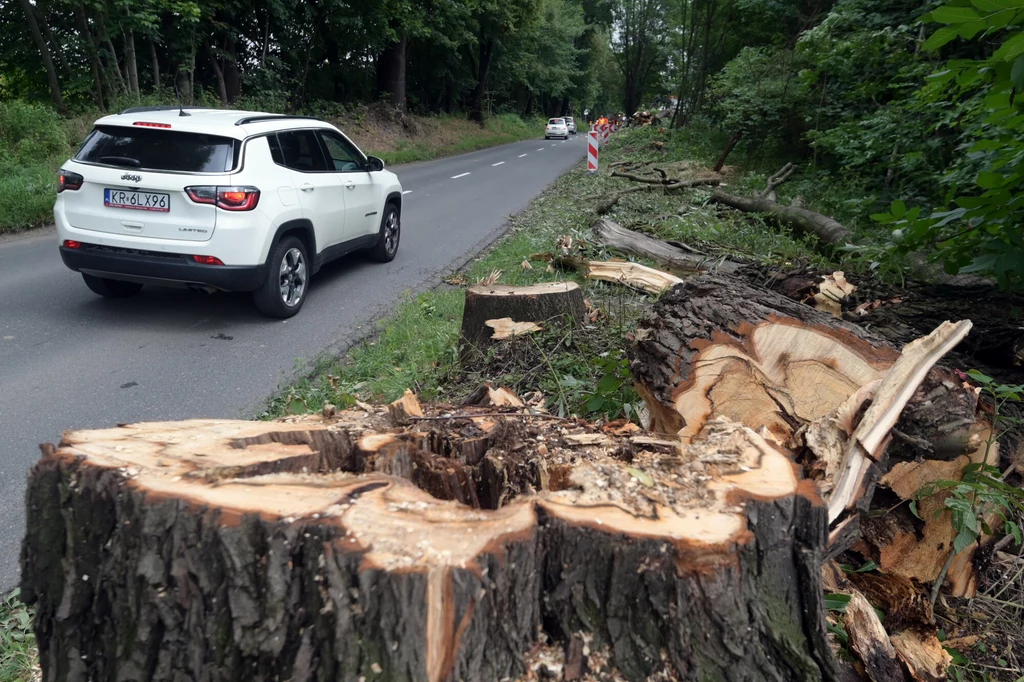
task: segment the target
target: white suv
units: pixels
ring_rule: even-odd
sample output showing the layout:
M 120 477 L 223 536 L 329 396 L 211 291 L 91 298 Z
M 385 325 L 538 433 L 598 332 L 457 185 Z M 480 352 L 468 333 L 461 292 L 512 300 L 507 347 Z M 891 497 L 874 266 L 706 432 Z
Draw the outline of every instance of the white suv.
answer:
M 385 170 L 381 159 L 365 156 L 338 128 L 317 119 L 252 112 L 173 107 L 137 107 L 98 120 L 75 157 L 62 166 L 54 212 L 62 259 L 70 269 L 81 272 L 88 287 L 101 296 L 120 298 L 136 294 L 144 284 L 175 285 L 206 290 L 251 291 L 257 308 L 266 315 L 283 318 L 297 314 L 305 299 L 310 278 L 324 263 L 357 250 L 368 250 L 372 258 L 385 263 L 395 258 L 400 238 L 402 188 L 396 174 Z

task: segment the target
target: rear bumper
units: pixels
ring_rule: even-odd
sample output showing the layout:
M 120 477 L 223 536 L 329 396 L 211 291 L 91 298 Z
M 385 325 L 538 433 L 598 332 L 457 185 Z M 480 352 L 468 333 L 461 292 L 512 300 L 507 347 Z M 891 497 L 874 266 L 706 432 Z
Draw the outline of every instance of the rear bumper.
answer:
M 192 285 L 207 286 L 226 291 L 251 291 L 260 287 L 265 280 L 266 270 L 264 266 L 223 266 L 199 264 L 189 256 L 182 254 L 170 254 L 87 244 L 82 244 L 80 248 L 59 247 L 62 260 L 67 267 L 74 271 L 107 278 L 161 285 Z

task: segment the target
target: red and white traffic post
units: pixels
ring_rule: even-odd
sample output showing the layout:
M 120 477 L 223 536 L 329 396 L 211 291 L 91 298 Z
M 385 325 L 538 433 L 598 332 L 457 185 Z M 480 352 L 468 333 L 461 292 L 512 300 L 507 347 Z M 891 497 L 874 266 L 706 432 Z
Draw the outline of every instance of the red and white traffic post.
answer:
M 598 172 L 598 166 L 599 144 L 598 132 L 592 130 L 588 132 L 588 151 L 587 168 L 588 172 Z

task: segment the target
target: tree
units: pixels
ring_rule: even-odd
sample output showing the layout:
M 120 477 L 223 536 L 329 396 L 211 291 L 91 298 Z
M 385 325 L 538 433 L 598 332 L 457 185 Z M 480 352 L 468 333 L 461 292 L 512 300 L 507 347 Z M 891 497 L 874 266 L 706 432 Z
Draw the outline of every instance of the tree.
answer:
M 632 114 L 638 107 L 652 78 L 665 59 L 665 44 L 667 32 L 665 0 L 619 0 L 613 11 L 614 22 L 613 43 L 617 63 L 624 79 L 624 104 L 628 114 Z
M 40 26 L 35 14 L 34 8 L 30 0 L 21 0 L 21 4 L 24 10 L 28 27 L 33 39 L 36 44 L 45 69 L 53 103 L 60 112 L 65 113 L 66 109 L 63 99 L 61 85 L 49 49 L 40 30 Z
M 984 55 L 971 59 L 950 59 L 932 74 L 917 95 L 923 107 L 941 108 L 952 113 L 933 128 L 956 135 L 957 149 L 942 178 L 945 197 L 934 209 L 908 208 L 904 201 L 894 202 L 889 212 L 875 216 L 880 222 L 893 226 L 893 248 L 898 254 L 916 250 L 926 250 L 951 273 L 980 273 L 994 276 L 1003 288 L 1024 288 L 1024 119 L 1018 94 L 1024 87 L 1024 32 L 1019 25 L 1024 0 L 978 1 L 974 4 L 955 1 L 935 9 L 926 18 L 940 25 L 922 46 L 926 50 L 938 50 L 954 41 L 984 38 Z

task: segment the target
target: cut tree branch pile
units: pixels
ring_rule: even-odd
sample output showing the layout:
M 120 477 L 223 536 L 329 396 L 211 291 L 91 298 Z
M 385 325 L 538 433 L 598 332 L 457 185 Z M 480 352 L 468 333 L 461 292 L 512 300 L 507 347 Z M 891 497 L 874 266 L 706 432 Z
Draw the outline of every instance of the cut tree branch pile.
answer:
M 637 333 L 632 369 L 655 421 L 655 434 L 539 414 L 507 389 L 485 386 L 461 406 L 422 404 L 410 391 L 392 404 L 261 423 L 211 420 L 127 425 L 115 429 L 67 433 L 58 447 L 47 446 L 31 475 L 27 499 L 28 529 L 23 552 L 23 597 L 34 606 L 44 680 L 113 679 L 175 680 L 318 679 L 499 680 L 542 674 L 557 679 L 765 679 L 836 679 L 840 672 L 826 632 L 821 563 L 829 548 L 829 503 L 842 490 L 844 511 L 870 502 L 872 477 L 851 479 L 851 442 L 867 451 L 871 476 L 882 471 L 891 425 L 924 442 L 934 435 L 927 417 L 939 405 L 944 415 L 975 418 L 976 396 L 931 365 L 967 323 L 946 325 L 902 353 L 832 315 L 715 275 L 678 283 L 662 298 Z M 889 632 L 895 651 L 927 651 L 931 639 Z M 830 437 L 816 441 L 840 448 L 808 447 L 805 434 L 813 427 Z M 815 469 L 816 458 L 838 454 L 838 462 Z M 487 284 L 476 295 L 495 297 L 499 285 Z M 874 396 L 867 413 L 855 408 Z

